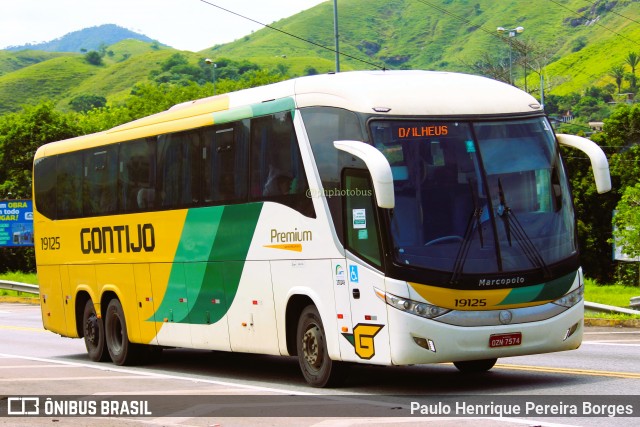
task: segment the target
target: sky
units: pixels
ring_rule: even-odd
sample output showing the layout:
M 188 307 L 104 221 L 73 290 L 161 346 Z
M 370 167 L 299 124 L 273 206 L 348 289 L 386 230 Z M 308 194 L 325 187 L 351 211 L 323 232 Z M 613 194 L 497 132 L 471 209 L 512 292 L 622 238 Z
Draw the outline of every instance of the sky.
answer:
M 46 42 L 61 37 L 70 32 L 104 24 L 115 24 L 149 37 L 179 50 L 199 51 L 216 45 L 233 41 L 261 28 L 262 26 L 207 4 L 211 3 L 265 24 L 271 24 L 278 20 L 295 14 L 328 0 L 205 0 L 107 0 L 0 0 L 0 49 L 31 43 Z

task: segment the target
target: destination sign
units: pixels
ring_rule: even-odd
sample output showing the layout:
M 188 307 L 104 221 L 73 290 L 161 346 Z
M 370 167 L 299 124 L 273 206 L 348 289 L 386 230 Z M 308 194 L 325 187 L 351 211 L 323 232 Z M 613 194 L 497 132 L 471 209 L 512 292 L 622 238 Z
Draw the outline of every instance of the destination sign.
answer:
M 406 139 L 421 138 L 437 136 L 446 136 L 449 132 L 447 125 L 421 125 L 419 126 L 400 126 L 396 128 L 397 136 L 398 139 Z

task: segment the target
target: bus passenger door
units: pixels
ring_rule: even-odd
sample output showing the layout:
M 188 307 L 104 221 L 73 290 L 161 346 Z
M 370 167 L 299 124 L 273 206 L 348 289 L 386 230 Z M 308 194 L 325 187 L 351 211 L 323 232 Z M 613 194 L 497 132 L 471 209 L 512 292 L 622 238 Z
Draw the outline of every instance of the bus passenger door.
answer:
M 350 331 L 341 335 L 352 345 L 351 353 L 358 362 L 365 362 L 385 364 L 390 363 L 390 352 L 387 323 L 386 304 L 376 294 L 375 289 L 384 290 L 384 276 L 379 270 L 382 264 L 382 254 L 374 192 L 367 172 L 355 170 L 345 172 L 344 179 L 345 195 L 345 237 L 347 249 L 346 267 L 343 274 L 346 278 L 347 297 L 350 305 L 352 327 Z M 347 355 L 345 346 L 341 344 L 342 355 Z

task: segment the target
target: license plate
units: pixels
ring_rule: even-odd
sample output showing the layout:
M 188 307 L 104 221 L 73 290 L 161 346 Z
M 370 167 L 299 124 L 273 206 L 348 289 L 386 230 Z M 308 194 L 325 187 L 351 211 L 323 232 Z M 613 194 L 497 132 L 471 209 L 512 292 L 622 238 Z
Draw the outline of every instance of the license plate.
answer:
M 515 333 L 495 334 L 490 336 L 489 343 L 489 347 L 494 348 L 499 347 L 516 346 L 522 344 L 522 335 L 519 331 Z

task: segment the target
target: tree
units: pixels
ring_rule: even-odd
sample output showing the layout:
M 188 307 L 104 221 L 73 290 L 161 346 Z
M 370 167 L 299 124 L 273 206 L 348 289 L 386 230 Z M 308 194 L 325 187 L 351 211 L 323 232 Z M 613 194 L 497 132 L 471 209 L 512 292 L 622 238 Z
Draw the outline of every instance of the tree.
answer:
M 84 55 L 85 59 L 89 64 L 98 66 L 103 64 L 102 63 L 102 56 L 99 52 L 95 51 L 89 51 Z
M 617 212 L 614 218 L 614 223 L 615 227 L 614 232 L 616 243 L 622 247 L 625 254 L 634 258 L 640 256 L 640 182 L 635 185 L 626 188 L 617 206 Z
M 107 99 L 101 96 L 91 95 L 81 95 L 71 100 L 69 104 L 74 111 L 81 112 L 85 112 L 95 108 L 100 108 L 105 106 Z
M 31 172 L 34 154 L 38 147 L 46 143 L 76 136 L 82 133 L 79 126 L 73 115 L 61 113 L 55 110 L 53 103 L 45 102 L 36 106 L 26 107 L 24 111 L 10 114 L 0 117 L 0 192 L 5 194 L 9 192 L 16 198 L 31 198 Z
M 623 80 L 625 73 L 624 68 L 622 65 L 618 65 L 613 67 L 610 71 L 610 76 L 614 77 L 618 89 L 618 93 L 620 93 L 621 89 L 622 80 Z
M 632 92 L 636 90 L 636 78 L 635 71 L 636 67 L 640 62 L 640 57 L 634 52 L 629 52 L 626 58 L 625 57 L 625 62 L 630 66 L 631 70 L 630 78 L 629 78 Z

